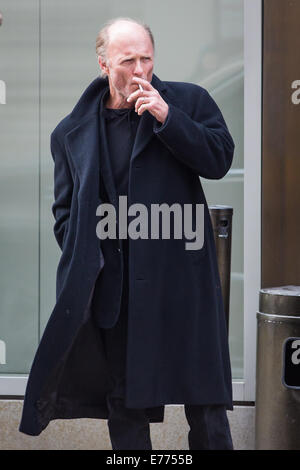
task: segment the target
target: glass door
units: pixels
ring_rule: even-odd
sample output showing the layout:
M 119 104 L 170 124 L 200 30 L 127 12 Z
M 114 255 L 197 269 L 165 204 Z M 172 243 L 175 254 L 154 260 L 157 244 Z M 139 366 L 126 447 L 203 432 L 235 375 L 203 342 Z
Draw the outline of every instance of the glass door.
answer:
M 244 184 L 244 136 L 243 132 L 244 114 L 244 33 L 243 28 L 244 0 L 168 0 L 161 2 L 156 0 L 104 1 L 44 0 L 2 0 L 0 9 L 4 19 L 0 28 L 0 98 L 1 179 L 1 200 L 0 336 L 0 395 L 24 394 L 25 382 L 17 389 L 8 378 L 27 377 L 39 341 L 55 303 L 55 278 L 60 252 L 53 235 L 54 220 L 52 215 L 54 166 L 50 151 L 50 134 L 60 120 L 70 112 L 84 89 L 99 73 L 95 50 L 96 35 L 105 21 L 114 17 L 125 16 L 141 19 L 150 25 L 156 41 L 155 72 L 161 80 L 188 81 L 204 86 L 211 94 L 221 109 L 236 144 L 233 166 L 223 180 L 201 180 L 209 204 L 227 204 L 233 206 L 232 268 L 229 336 L 233 379 L 243 379 L 243 321 L 244 315 L 243 292 L 244 287 L 243 246 L 244 208 L 243 204 Z M 6 86 L 6 100 L 3 104 L 3 90 Z

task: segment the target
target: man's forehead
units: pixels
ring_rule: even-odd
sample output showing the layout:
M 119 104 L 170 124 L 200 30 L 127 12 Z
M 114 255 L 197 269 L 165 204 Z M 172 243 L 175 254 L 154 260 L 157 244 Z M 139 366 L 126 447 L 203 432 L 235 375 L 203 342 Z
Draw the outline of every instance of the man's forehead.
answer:
M 152 47 L 152 43 L 149 35 L 142 26 L 135 24 L 127 23 L 123 22 L 112 25 L 109 31 L 109 48 L 116 50 L 123 53 L 130 54 L 132 49 L 138 45 L 142 43 L 145 47 L 151 49 Z
M 119 42 L 112 44 L 109 49 L 109 53 L 114 55 L 115 56 L 129 56 L 137 54 L 135 53 L 147 55 L 152 55 L 153 53 L 152 47 L 151 45 L 144 47 L 139 43 L 131 42 L 129 41 L 125 43 Z M 135 46 L 138 45 L 138 48 Z

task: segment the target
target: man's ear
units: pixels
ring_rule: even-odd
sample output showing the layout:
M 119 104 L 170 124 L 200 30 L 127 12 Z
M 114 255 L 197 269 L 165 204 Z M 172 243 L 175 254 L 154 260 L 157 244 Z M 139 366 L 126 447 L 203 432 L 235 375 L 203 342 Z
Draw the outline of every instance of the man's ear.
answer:
M 98 62 L 100 67 L 104 73 L 108 75 L 109 70 L 107 65 L 102 59 L 99 55 L 98 58 Z

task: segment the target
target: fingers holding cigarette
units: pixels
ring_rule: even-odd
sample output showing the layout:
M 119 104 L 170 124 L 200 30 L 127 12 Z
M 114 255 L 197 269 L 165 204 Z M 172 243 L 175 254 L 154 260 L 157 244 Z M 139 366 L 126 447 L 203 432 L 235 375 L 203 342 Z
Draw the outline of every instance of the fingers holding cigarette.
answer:
M 145 97 L 150 95 L 151 93 L 151 91 L 146 89 L 139 83 L 137 83 L 137 84 L 139 88 L 128 96 L 127 100 L 128 102 L 136 100 L 140 97 Z M 143 96 L 142 94 L 143 92 Z
M 146 80 L 139 77 L 133 77 L 133 81 L 138 84 L 138 89 L 130 94 L 127 100 L 128 102 L 135 101 L 135 109 L 138 115 L 141 115 L 146 110 L 156 118 L 159 122 L 164 123 L 168 114 L 169 107 L 166 101 L 162 97 L 158 91 Z

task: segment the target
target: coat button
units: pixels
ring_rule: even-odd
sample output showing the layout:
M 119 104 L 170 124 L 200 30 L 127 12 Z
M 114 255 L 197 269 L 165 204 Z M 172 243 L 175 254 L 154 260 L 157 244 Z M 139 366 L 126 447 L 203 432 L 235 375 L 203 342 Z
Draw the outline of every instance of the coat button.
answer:
M 117 249 L 119 253 L 121 253 L 121 249 L 118 247 Z
M 67 315 L 70 314 L 70 309 L 66 309 L 66 313 Z

